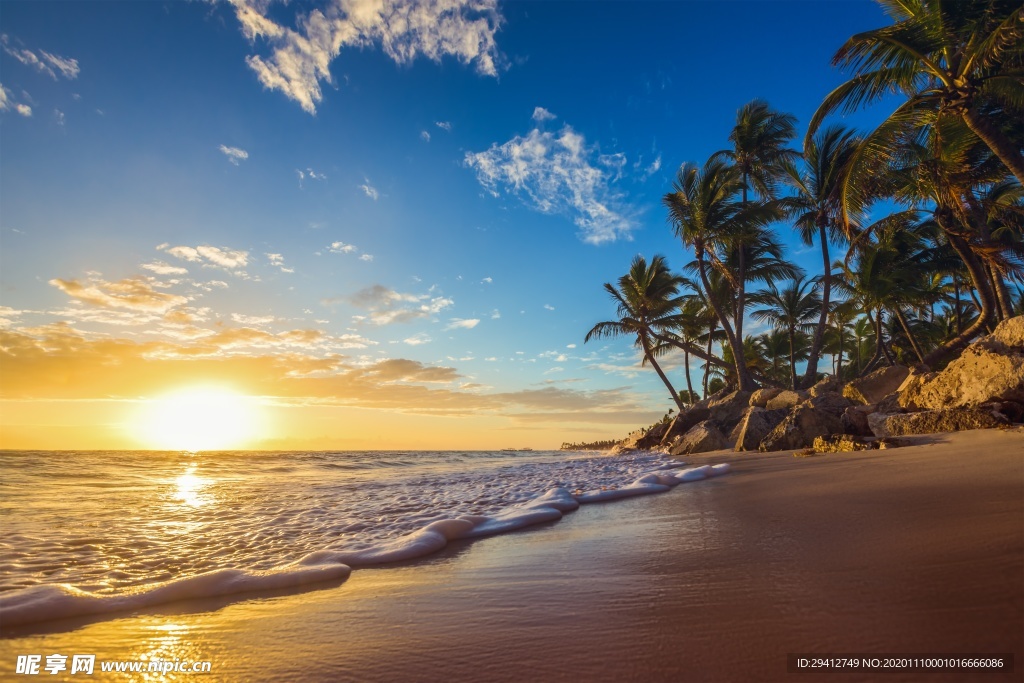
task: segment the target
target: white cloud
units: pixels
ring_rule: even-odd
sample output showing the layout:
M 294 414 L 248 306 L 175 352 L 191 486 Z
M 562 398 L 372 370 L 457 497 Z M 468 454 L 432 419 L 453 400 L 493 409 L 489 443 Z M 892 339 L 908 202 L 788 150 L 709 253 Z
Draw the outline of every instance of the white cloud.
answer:
M 531 118 L 535 121 L 540 122 L 556 119 L 558 117 L 545 108 L 538 106 L 535 108 Z
M 545 304 L 544 303 L 543 308 L 550 311 L 554 311 L 555 309 L 555 307 L 554 307 L 549 304 Z
M 266 0 L 229 0 L 234 7 L 244 35 L 253 42 L 259 36 L 272 48 L 270 56 L 251 55 L 246 60 L 265 88 L 281 91 L 312 115 L 322 98 L 320 80 L 333 84 L 329 66 L 344 48 L 362 48 L 378 46 L 397 64 L 407 64 L 421 56 L 437 62 L 450 55 L 464 64 L 473 64 L 479 74 L 496 76 L 500 57 L 494 36 L 502 22 L 495 0 L 426 0 L 422 2 L 384 2 L 380 0 L 329 0 L 326 6 L 298 16 L 294 29 L 279 24 L 265 15 L 270 2 Z
M 0 83 L 0 111 L 8 111 L 12 109 L 23 117 L 32 117 L 32 108 L 27 104 L 16 102 L 13 94 Z
M 17 113 L 25 117 L 32 117 L 32 110 L 30 106 L 22 103 L 15 104 L 15 109 Z
M 420 134 L 421 139 L 425 141 L 426 142 L 430 142 L 431 137 L 429 132 L 425 130 L 422 130 Z
M 326 174 L 319 172 L 307 167 L 304 171 L 296 168 L 296 174 L 298 175 L 300 188 L 303 187 L 303 181 L 307 179 L 321 181 L 325 181 L 327 178 Z
M 573 349 L 577 348 L 577 345 L 575 344 L 568 344 L 566 347 L 566 348 Z
M 369 317 L 356 317 L 357 321 L 367 320 L 374 325 L 386 325 L 396 323 L 403 323 L 432 316 L 455 304 L 451 298 L 426 294 L 410 294 L 397 292 L 381 285 L 375 285 L 359 291 L 347 300 L 355 306 L 370 311 Z
M 359 250 L 353 245 L 338 241 L 331 243 L 327 250 L 332 253 L 338 253 L 345 254 L 357 252 Z
M 359 260 L 366 262 L 371 262 L 374 260 L 374 256 L 370 254 L 363 254 L 359 256 Z
M 205 267 L 216 267 L 226 270 L 243 277 L 248 276 L 242 269 L 249 263 L 249 252 L 225 247 L 217 247 L 206 245 L 201 245 L 197 247 L 183 246 L 171 246 L 165 243 L 157 246 L 157 249 L 185 261 L 201 264 Z
M 248 159 L 249 155 L 247 151 L 236 147 L 231 147 L 221 144 L 219 149 L 228 159 L 231 164 L 238 166 L 240 161 Z
M 80 68 L 76 59 L 62 57 L 40 49 L 38 54 L 25 48 L 11 47 L 8 35 L 1 35 L 0 39 L 4 50 L 24 65 L 32 67 L 58 81 L 58 74 L 68 80 L 77 78 L 80 72 Z
M 566 124 L 557 134 L 534 129 L 525 136 L 517 136 L 502 144 L 494 143 L 487 151 L 465 154 L 464 162 L 475 171 L 479 182 L 496 198 L 503 192 L 518 196 L 528 206 L 542 213 L 564 215 L 572 218 L 584 242 L 598 244 L 628 238 L 636 225 L 621 206 L 621 197 L 612 188 L 612 184 L 619 176 L 625 160 L 621 155 L 601 155 L 596 148 L 587 145 L 583 137 Z
M 141 268 L 145 269 L 160 275 L 179 275 L 188 274 L 189 271 L 185 268 L 171 265 L 161 261 L 155 261 L 147 264 L 142 264 Z
M 273 322 L 277 319 L 273 315 L 265 316 L 251 316 L 235 313 L 231 313 L 231 319 L 235 322 L 247 325 L 265 325 Z
M 275 266 L 279 268 L 282 273 L 294 273 L 294 268 L 286 267 L 283 262 L 283 255 L 276 253 L 266 253 L 265 255 L 272 266 Z
M 449 324 L 444 328 L 445 330 L 462 329 L 472 329 L 478 325 L 480 321 L 479 319 L 466 319 L 452 318 Z
M 482 285 L 483 284 L 489 284 L 493 283 L 493 278 L 489 277 L 486 277 L 481 280 Z
M 58 126 L 65 126 L 65 114 L 61 110 L 54 108 L 54 120 Z
M 452 123 L 445 121 L 438 121 L 434 123 L 438 127 L 446 131 L 446 132 L 450 132 L 452 128 Z
M 490 315 L 491 319 L 499 319 L 501 318 L 501 314 L 499 310 L 498 309 L 494 309 Z
M 432 340 L 427 334 L 423 333 L 419 333 L 403 340 L 405 344 L 416 346 L 426 344 L 431 342 Z
M 368 197 L 375 201 L 377 201 L 379 197 L 379 192 L 375 188 L 370 185 L 368 179 L 365 184 L 359 186 Z

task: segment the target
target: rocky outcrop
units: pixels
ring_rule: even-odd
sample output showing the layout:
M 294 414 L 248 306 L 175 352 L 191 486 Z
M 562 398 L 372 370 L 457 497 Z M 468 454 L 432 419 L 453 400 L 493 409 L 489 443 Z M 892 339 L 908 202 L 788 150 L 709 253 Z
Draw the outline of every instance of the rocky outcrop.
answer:
M 849 382 L 843 389 L 843 396 L 855 402 L 863 404 L 871 404 L 878 403 L 886 396 L 897 391 L 909 374 L 909 370 L 904 366 L 897 365 L 877 370 L 861 378 Z
M 839 417 L 823 410 L 816 410 L 808 405 L 798 405 L 763 439 L 759 446 L 760 451 L 770 451 L 805 448 L 812 445 L 815 437 L 826 436 L 840 432 L 843 426 Z
M 767 402 L 765 407 L 770 410 L 785 409 L 790 409 L 809 397 L 806 392 L 800 391 L 785 390 L 780 392 L 774 397 Z
M 676 440 L 686 434 L 692 427 L 701 422 L 710 418 L 710 410 L 705 406 L 695 405 L 685 411 L 680 413 L 673 419 L 661 440 L 660 445 L 665 446 Z
M 833 375 L 828 375 L 811 387 L 808 391 L 809 395 L 813 398 L 828 393 L 841 393 L 843 386 L 842 382 Z
M 659 423 L 646 430 L 638 430 L 628 435 L 621 445 L 625 448 L 650 449 L 656 447 L 661 442 L 671 423 Z
M 900 389 L 898 405 L 909 410 L 933 410 L 957 407 L 975 407 L 985 403 L 1011 401 L 1024 404 L 1024 315 L 1001 322 L 992 334 L 970 345 L 941 372 L 911 377 Z
M 710 419 L 714 420 L 722 431 L 728 432 L 737 424 L 748 406 L 751 392 L 745 391 L 735 391 L 709 403 Z
M 824 392 L 809 399 L 805 404 L 815 410 L 826 412 L 836 417 L 841 417 L 845 410 L 853 405 L 850 400 L 835 392 Z
M 858 406 L 854 405 L 847 408 L 840 417 L 843 433 L 856 436 L 872 436 L 873 433 L 868 424 L 868 417 L 870 412 L 873 412 L 874 406 Z
M 672 445 L 669 451 L 671 455 L 684 455 L 712 451 L 727 448 L 728 444 L 726 438 L 712 421 L 708 420 L 696 425 Z
M 818 453 L 832 453 L 851 452 L 892 448 L 904 445 L 901 441 L 893 438 L 869 439 L 861 438 L 845 434 L 826 437 L 816 437 L 812 446 L 813 450 Z
M 750 406 L 755 407 L 765 408 L 769 400 L 774 398 L 783 390 L 775 387 L 767 387 L 754 391 L 750 398 L 749 403 Z
M 913 413 L 893 414 L 876 413 L 868 416 L 869 425 L 875 436 L 882 437 L 970 430 L 996 427 L 1007 422 L 1005 418 L 991 411 L 977 408 L 952 408 Z
M 787 410 L 769 410 L 756 406 L 751 406 L 747 410 L 738 424 L 735 440 L 735 451 L 757 451 L 761 442 L 787 415 Z

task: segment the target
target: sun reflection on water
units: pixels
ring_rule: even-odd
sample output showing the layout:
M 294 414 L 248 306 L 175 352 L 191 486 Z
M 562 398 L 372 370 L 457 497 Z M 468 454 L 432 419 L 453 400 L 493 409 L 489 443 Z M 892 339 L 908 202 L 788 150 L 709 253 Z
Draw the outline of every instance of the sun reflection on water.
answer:
M 204 491 L 212 482 L 208 479 L 195 475 L 196 465 L 188 466 L 185 473 L 175 479 L 176 490 L 174 497 L 184 505 L 192 507 L 200 507 L 210 502 L 211 498 Z

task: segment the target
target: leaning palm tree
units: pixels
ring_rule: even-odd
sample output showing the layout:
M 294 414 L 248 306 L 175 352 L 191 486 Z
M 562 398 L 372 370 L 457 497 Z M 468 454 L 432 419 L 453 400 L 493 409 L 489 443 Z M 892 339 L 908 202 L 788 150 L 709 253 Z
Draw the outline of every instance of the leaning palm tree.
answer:
M 961 120 L 982 140 L 1020 182 L 1024 185 L 1024 161 L 1019 142 L 1005 130 L 1024 109 L 1024 9 L 1019 0 L 986 0 L 954 2 L 939 0 L 880 0 L 894 24 L 852 36 L 832 58 L 835 65 L 854 69 L 854 77 L 831 92 L 811 119 L 806 138 L 811 138 L 824 118 L 836 109 L 849 113 L 890 93 L 903 93 L 907 98 L 866 140 L 865 153 L 883 152 L 893 129 L 929 125 L 942 116 Z
M 683 164 L 673 185 L 673 191 L 663 197 L 674 231 L 685 245 L 693 248 L 700 283 L 726 334 L 728 343 L 734 351 L 738 387 L 742 390 L 752 390 L 756 387 L 746 365 L 742 343 L 736 333 L 736 315 L 742 318 L 743 309 L 719 299 L 711 283 L 710 270 L 715 269 L 727 280 L 733 291 L 739 292 L 742 286 L 737 274 L 727 267 L 724 261 L 730 249 L 738 243 L 750 243 L 780 214 L 776 208 L 759 202 L 744 204 L 736 198 L 743 185 L 739 170 L 720 159 L 711 158 L 701 168 L 689 163 Z
M 822 304 L 813 338 L 803 383 L 806 388 L 816 381 L 818 363 L 827 326 L 831 300 L 832 271 L 828 243 L 841 241 L 844 237 L 844 226 L 841 220 L 841 191 L 850 160 L 861 141 L 853 131 L 839 126 L 830 126 L 812 138 L 804 149 L 802 170 L 792 163 L 786 165 L 786 182 L 795 190 L 794 194 L 781 200 L 783 207 L 794 222 L 794 226 L 804 243 L 811 247 L 817 238 L 822 253 L 823 273 L 821 280 L 821 294 Z
M 789 338 L 791 383 L 792 389 L 797 389 L 796 358 L 797 337 L 798 332 L 806 332 L 811 328 L 820 308 L 821 300 L 816 290 L 816 283 L 812 280 L 806 280 L 801 276 L 792 280 L 790 285 L 780 291 L 773 283 L 769 283 L 768 288 L 755 293 L 751 298 L 752 302 L 766 306 L 752 311 L 752 317 L 757 320 L 768 322 L 773 328 L 786 330 Z
M 681 300 L 679 293 L 680 278 L 670 272 L 663 256 L 654 256 L 649 265 L 644 257 L 637 255 L 633 260 L 629 272 L 618 279 L 618 287 L 606 282 L 603 286 L 617 305 L 618 320 L 599 322 L 585 336 L 585 343 L 593 339 L 626 335 L 635 337 L 635 345 L 642 350 L 644 362 L 651 365 L 667 388 L 680 411 L 686 407 L 656 359 L 654 334 L 665 331 L 672 325 Z

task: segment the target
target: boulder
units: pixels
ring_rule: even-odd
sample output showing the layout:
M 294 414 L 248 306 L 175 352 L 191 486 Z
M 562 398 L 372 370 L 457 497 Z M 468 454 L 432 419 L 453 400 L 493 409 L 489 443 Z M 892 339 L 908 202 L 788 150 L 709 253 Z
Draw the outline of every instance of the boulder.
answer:
M 826 437 L 816 437 L 813 444 L 813 450 L 818 453 L 834 453 L 884 449 L 900 447 L 906 444 L 895 438 L 865 439 L 852 436 L 845 434 Z
M 661 440 L 660 445 L 664 446 L 672 442 L 686 434 L 692 427 L 710 417 L 710 410 L 705 406 L 701 406 L 696 404 L 687 410 L 678 414 L 670 424 Z
M 949 408 L 951 409 L 936 410 L 913 413 L 889 414 L 876 413 L 868 416 L 870 428 L 877 437 L 886 437 L 970 430 L 996 427 L 1007 422 L 1005 418 L 990 411 L 977 408 Z
M 840 417 L 843 433 L 858 436 L 872 436 L 873 433 L 868 424 L 868 411 L 863 410 L 861 406 L 849 406 Z
M 889 394 L 897 391 L 909 374 L 909 370 L 906 366 L 896 365 L 877 370 L 864 377 L 849 382 L 843 389 L 843 396 L 859 403 L 866 404 L 877 403 Z
M 709 403 L 710 418 L 717 423 L 722 431 L 728 432 L 737 424 L 748 406 L 751 392 L 743 391 L 735 391 Z
M 839 417 L 822 410 L 816 410 L 807 405 L 798 405 L 788 414 L 786 418 L 771 431 L 760 443 L 759 450 L 768 451 L 805 448 L 811 446 L 815 437 L 828 435 L 841 432 L 842 424 Z
M 1011 401 L 1024 403 L 1024 347 L 1012 346 L 1020 343 L 1018 327 L 1023 326 L 1014 321 L 1024 320 L 1023 316 L 1001 322 L 996 332 L 970 345 L 941 372 L 916 376 L 904 383 L 898 398 L 900 406 L 910 410 L 933 410 L 956 407 L 974 407 L 985 403 Z
M 737 426 L 738 432 L 735 437 L 735 451 L 752 451 L 757 450 L 761 442 L 787 415 L 787 410 L 769 410 L 756 406 L 750 406 Z
M 661 441 L 668 429 L 670 423 L 658 423 L 642 434 L 639 438 L 635 439 L 634 447 L 640 449 L 650 449 L 656 447 Z
M 676 442 L 672 446 L 669 452 L 673 455 L 684 455 L 719 450 L 727 447 L 726 438 L 712 421 L 708 420 L 694 426 Z
M 768 401 L 765 407 L 770 410 L 783 409 L 790 409 L 809 397 L 806 392 L 800 391 L 785 390 L 780 392 L 773 398 Z
M 758 407 L 765 408 L 768 401 L 776 397 L 783 390 L 775 387 L 767 387 L 754 391 L 750 398 L 749 405 Z
M 806 400 L 806 405 L 816 410 L 827 412 L 837 417 L 841 417 L 845 410 L 854 404 L 848 399 L 835 392 L 825 392 Z
M 843 386 L 842 382 L 838 378 L 833 375 L 828 375 L 811 387 L 808 391 L 810 397 L 814 398 L 826 393 L 841 393 Z

